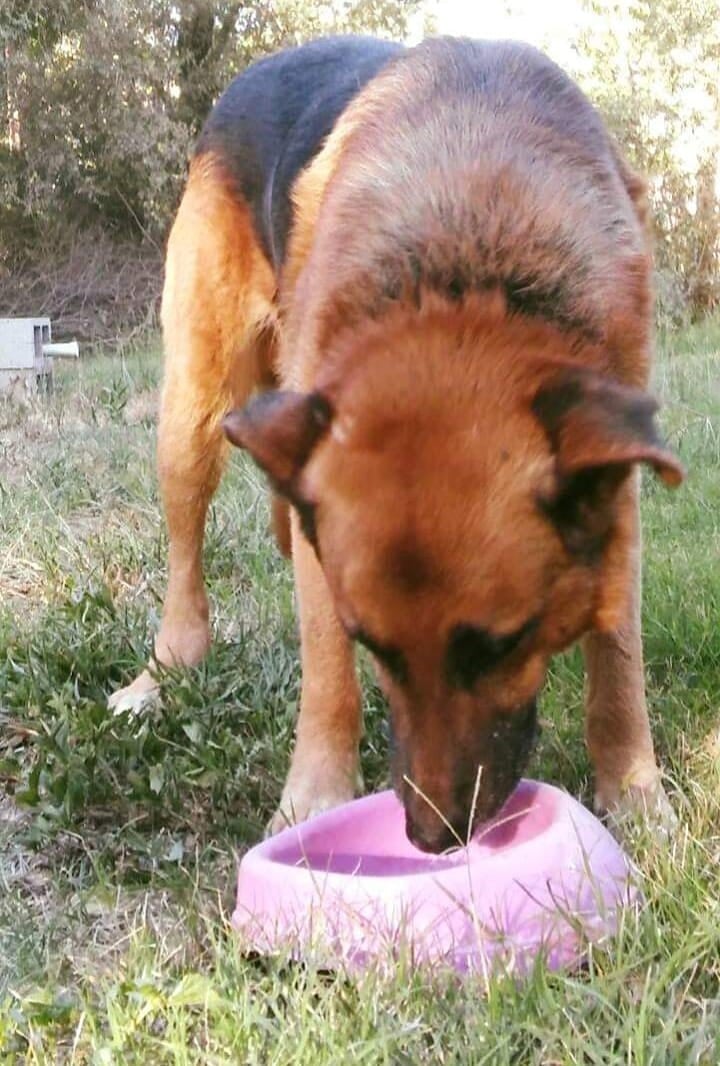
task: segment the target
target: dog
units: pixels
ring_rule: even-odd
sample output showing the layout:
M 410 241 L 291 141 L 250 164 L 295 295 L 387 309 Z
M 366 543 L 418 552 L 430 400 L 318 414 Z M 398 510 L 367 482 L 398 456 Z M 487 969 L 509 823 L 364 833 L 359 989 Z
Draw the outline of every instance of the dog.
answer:
M 323 39 L 261 60 L 235 79 L 214 108 L 200 136 L 168 246 L 162 313 L 166 358 L 158 444 L 159 477 L 169 532 L 169 583 L 153 658 L 144 674 L 110 699 L 115 709 L 135 708 L 156 691 L 158 665 L 199 663 L 209 646 L 208 604 L 200 565 L 206 509 L 220 478 L 227 440 L 248 451 L 270 479 L 278 541 L 292 556 L 299 609 L 303 686 L 295 749 L 273 829 L 352 798 L 357 787 L 361 708 L 354 666 L 354 643 L 368 648 L 389 702 L 393 741 L 393 781 L 405 807 L 407 835 L 418 848 L 438 853 L 498 811 L 523 772 L 536 734 L 536 702 L 550 657 L 581 639 L 587 671 L 586 730 L 598 810 L 665 806 L 646 709 L 640 627 L 640 551 L 638 467 L 647 463 L 669 487 L 682 481 L 683 467 L 658 436 L 648 384 L 652 352 L 652 296 L 644 182 L 627 166 L 586 97 L 552 61 L 528 45 L 437 37 L 410 49 L 369 38 Z

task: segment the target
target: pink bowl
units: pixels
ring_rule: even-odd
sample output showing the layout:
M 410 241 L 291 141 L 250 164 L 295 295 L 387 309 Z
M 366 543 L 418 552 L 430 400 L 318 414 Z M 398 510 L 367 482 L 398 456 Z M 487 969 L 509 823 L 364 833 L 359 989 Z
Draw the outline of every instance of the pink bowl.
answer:
M 286 953 L 335 969 L 393 965 L 401 957 L 413 964 L 443 963 L 463 972 L 507 969 L 524 972 L 540 953 L 552 969 L 580 963 L 589 942 L 601 941 L 616 932 L 623 906 L 638 897 L 627 858 L 602 823 L 572 797 L 549 785 L 523 780 L 497 817 L 475 835 L 467 847 L 435 857 L 415 849 L 406 839 L 404 810 L 391 790 L 359 799 L 285 830 L 250 850 L 240 862 L 236 906 L 232 919 L 245 949 L 266 954 Z

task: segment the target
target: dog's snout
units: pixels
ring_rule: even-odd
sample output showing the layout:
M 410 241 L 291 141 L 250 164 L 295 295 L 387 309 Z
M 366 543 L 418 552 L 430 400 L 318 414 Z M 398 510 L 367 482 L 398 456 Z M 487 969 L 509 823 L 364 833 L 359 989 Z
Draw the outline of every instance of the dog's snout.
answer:
M 438 853 L 450 848 L 464 846 L 477 828 L 494 817 L 515 788 L 527 763 L 536 732 L 536 704 L 534 699 L 510 714 L 501 712 L 487 717 L 483 729 L 479 727 L 471 742 L 461 743 L 449 732 L 443 747 L 436 734 L 430 744 L 424 736 L 409 737 L 407 744 L 398 744 L 394 751 L 394 776 L 397 792 L 405 807 L 407 836 L 411 843 L 423 851 Z
M 424 821 L 416 821 L 410 814 L 406 814 L 406 832 L 409 842 L 421 851 L 436 854 L 461 846 L 464 838 L 451 825 L 433 815 L 431 819 Z

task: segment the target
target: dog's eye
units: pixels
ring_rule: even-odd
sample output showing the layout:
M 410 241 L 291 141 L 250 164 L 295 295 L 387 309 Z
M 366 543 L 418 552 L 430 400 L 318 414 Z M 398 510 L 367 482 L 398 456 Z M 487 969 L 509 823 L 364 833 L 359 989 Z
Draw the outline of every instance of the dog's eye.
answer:
M 446 656 L 446 675 L 449 682 L 454 688 L 471 689 L 479 677 L 490 670 L 519 647 L 523 640 L 537 628 L 539 619 L 533 618 L 511 634 L 497 635 L 480 627 L 465 623 L 456 625 L 450 635 Z
M 364 647 L 386 668 L 393 679 L 399 684 L 405 683 L 408 677 L 407 664 L 403 653 L 397 648 L 378 642 L 363 630 L 358 628 L 352 630 L 350 634 L 353 639 Z

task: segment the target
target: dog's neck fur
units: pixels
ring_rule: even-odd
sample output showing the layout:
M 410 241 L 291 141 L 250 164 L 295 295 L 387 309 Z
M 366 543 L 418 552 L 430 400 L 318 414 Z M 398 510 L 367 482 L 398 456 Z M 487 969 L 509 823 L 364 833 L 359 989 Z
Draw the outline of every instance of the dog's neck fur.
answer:
M 341 412 L 346 405 L 399 415 L 407 402 L 414 408 L 437 413 L 438 405 L 458 409 L 469 406 L 528 404 L 546 376 L 562 366 L 578 364 L 607 371 L 607 353 L 580 335 L 568 334 L 551 323 L 510 312 L 504 293 L 498 290 L 471 294 L 457 302 L 431 291 L 421 291 L 416 305 L 393 304 L 379 318 L 366 320 L 359 329 L 349 326 L 339 331 L 323 353 L 313 385 Z

